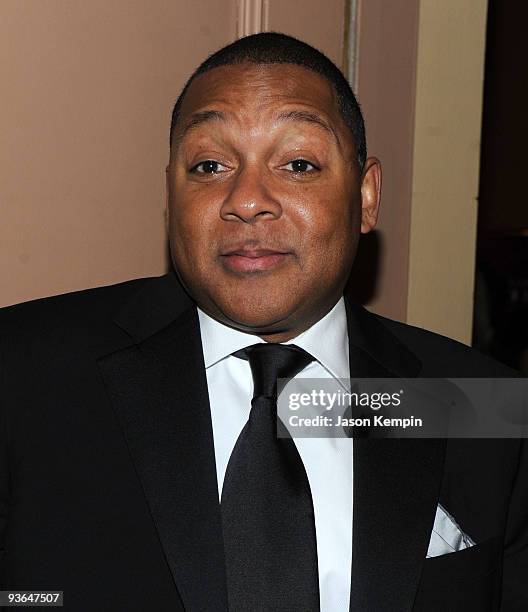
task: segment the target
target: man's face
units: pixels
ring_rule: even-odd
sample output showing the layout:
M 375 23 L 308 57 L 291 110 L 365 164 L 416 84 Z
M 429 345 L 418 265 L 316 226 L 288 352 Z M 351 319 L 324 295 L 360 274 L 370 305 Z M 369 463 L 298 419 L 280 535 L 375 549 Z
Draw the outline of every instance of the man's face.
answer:
M 215 319 L 235 328 L 257 334 L 269 341 L 283 341 L 295 336 L 321 318 L 339 299 L 353 263 L 360 231 L 368 231 L 375 225 L 379 198 L 379 162 L 370 158 L 362 175 L 358 168 L 353 137 L 339 114 L 333 88 L 323 77 L 299 66 L 287 64 L 254 65 L 242 64 L 215 68 L 197 77 L 186 92 L 175 133 L 168 170 L 169 232 L 172 259 L 182 281 L 199 306 Z

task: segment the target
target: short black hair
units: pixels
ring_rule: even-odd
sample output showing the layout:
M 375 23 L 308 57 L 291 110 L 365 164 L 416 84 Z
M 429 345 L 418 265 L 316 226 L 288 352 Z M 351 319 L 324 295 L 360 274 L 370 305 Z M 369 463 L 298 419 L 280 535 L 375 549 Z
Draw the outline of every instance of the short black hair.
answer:
M 339 68 L 319 50 L 306 43 L 288 35 L 276 32 L 264 32 L 243 37 L 217 51 L 206 59 L 195 71 L 188 80 L 179 96 L 172 113 L 170 141 L 172 145 L 172 136 L 178 119 L 185 94 L 193 80 L 199 75 L 220 66 L 248 63 L 261 64 L 270 64 L 277 63 L 298 65 L 323 76 L 332 86 L 336 94 L 340 114 L 353 135 L 359 166 L 362 170 L 366 159 L 366 143 L 364 122 L 360 107 L 347 80 Z

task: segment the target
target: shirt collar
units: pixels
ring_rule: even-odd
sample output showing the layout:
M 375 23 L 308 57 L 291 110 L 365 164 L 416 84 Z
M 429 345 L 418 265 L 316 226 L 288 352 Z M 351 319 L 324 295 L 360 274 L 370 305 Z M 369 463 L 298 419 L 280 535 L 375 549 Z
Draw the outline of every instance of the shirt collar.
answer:
M 333 377 L 345 379 L 349 378 L 349 349 L 346 312 L 343 296 L 328 313 L 311 327 L 283 344 L 294 344 L 310 353 Z M 205 365 L 206 369 L 212 366 L 236 351 L 251 345 L 265 341 L 257 336 L 234 329 L 217 321 L 198 308 L 198 312 Z

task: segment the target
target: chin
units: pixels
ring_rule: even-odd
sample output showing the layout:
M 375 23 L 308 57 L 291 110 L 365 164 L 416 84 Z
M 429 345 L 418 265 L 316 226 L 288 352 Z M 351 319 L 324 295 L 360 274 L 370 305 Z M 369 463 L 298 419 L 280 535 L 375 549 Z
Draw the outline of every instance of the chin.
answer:
M 236 301 L 232 299 L 224 303 L 217 302 L 219 311 L 226 323 L 243 331 L 274 332 L 280 331 L 283 327 L 288 325 L 288 321 L 291 317 L 292 312 L 296 310 L 295 305 L 291 303 L 287 304 L 277 304 L 277 302 L 272 300 L 267 301 L 259 300 L 252 301 L 246 298 L 244 300 Z

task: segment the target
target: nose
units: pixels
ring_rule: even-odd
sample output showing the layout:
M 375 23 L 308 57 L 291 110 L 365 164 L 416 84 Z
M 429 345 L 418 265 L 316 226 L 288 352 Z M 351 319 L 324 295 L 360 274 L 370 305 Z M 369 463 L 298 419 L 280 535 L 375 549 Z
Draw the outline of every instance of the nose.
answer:
M 259 220 L 271 220 L 280 218 L 282 214 L 282 208 L 279 202 L 268 190 L 265 172 L 256 167 L 248 165 L 242 168 L 233 179 L 228 192 L 221 207 L 220 215 L 223 220 L 230 221 L 242 221 L 246 223 L 253 223 Z

